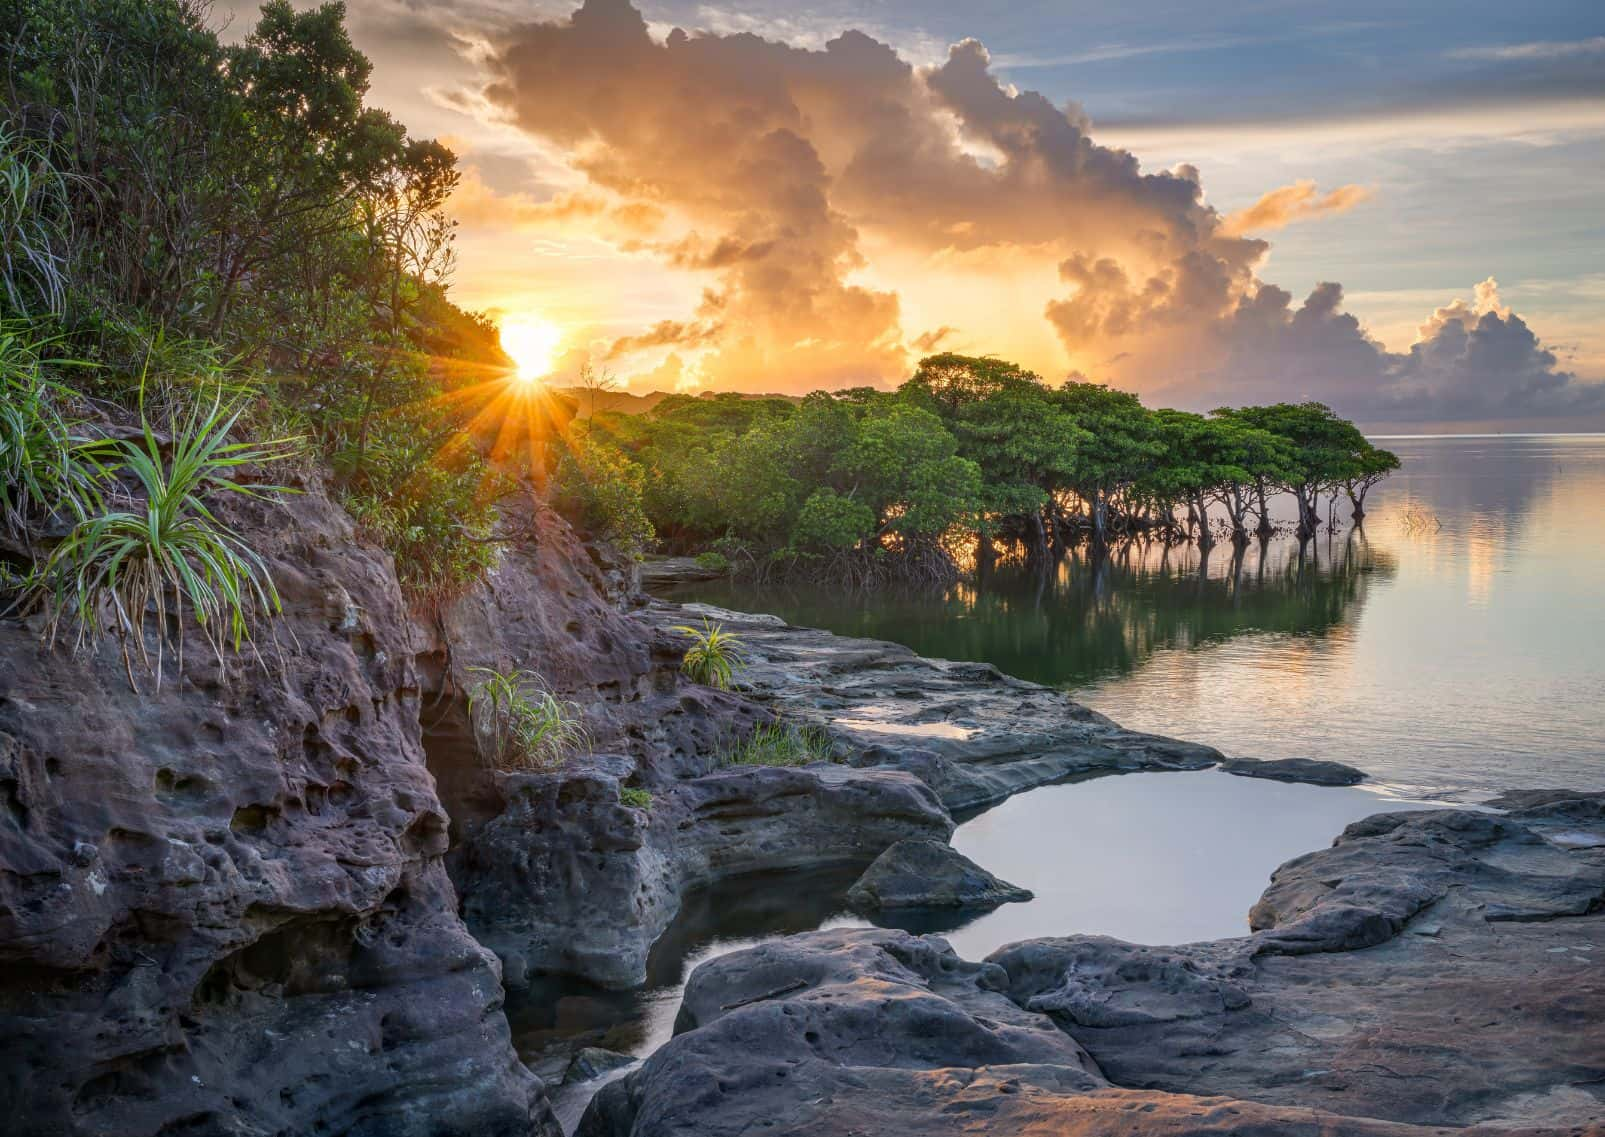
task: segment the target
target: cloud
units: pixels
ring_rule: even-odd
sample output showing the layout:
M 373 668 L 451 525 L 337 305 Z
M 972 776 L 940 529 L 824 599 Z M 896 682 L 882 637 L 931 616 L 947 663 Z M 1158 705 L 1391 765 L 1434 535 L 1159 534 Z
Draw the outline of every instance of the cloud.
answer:
M 884 378 L 905 367 L 897 295 L 850 283 L 846 277 L 863 264 L 856 230 L 830 200 L 831 175 L 799 100 L 810 91 L 828 99 L 850 93 L 860 62 L 835 51 L 814 52 L 769 42 L 748 34 L 691 36 L 677 29 L 656 42 L 639 12 L 622 0 L 589 0 L 565 22 L 528 24 L 512 32 L 493 61 L 496 74 L 485 95 L 523 129 L 571 149 L 573 165 L 597 188 L 624 199 L 659 206 L 690 229 L 663 251 L 670 263 L 719 275 L 694 315 L 698 322 L 727 329 L 709 341 L 696 367 L 707 384 L 735 388 L 835 386 Z
M 664 221 L 664 211 L 649 202 L 611 200 L 602 195 L 580 191 L 563 192 L 543 202 L 524 192 L 502 192 L 490 186 L 477 166 L 468 164 L 463 167 L 461 179 L 449 202 L 451 214 L 465 226 L 491 228 L 555 229 L 580 219 L 609 223 L 613 230 L 630 238 L 654 233 Z
M 662 320 L 644 333 L 619 337 L 612 341 L 603 357 L 609 361 L 639 351 L 666 346 L 695 347 L 707 342 L 717 336 L 721 326 L 715 323 L 686 322 L 673 320 Z
M 913 339 L 910 346 L 921 354 L 927 354 L 935 351 L 937 346 L 957 333 L 957 329 L 949 325 L 943 325 L 937 328 L 921 334 Z
M 1322 400 L 1363 421 L 1418 422 L 1567 417 L 1605 413 L 1605 384 L 1579 382 L 1537 338 L 1525 322 L 1501 302 L 1497 282 L 1490 278 L 1475 286 L 1471 302 L 1459 297 L 1438 308 L 1421 326 L 1419 340 L 1407 352 L 1391 352 L 1367 334 L 1356 318 L 1344 311 L 1341 285 L 1319 284 L 1297 309 L 1286 291 L 1267 284 L 1240 300 L 1230 318 L 1214 328 L 1211 364 L 1177 375 L 1164 392 L 1179 402 L 1205 407 L 1231 402 Z
M 1342 286 L 1323 283 L 1296 307 L 1290 294 L 1257 276 L 1270 244 L 1250 235 L 1353 208 L 1369 191 L 1349 184 L 1323 194 L 1307 180 L 1273 190 L 1226 218 L 1207 204 L 1195 165 L 1145 172 L 1131 152 L 1098 143 L 1082 109 L 999 81 L 984 45 L 965 39 L 929 66 L 915 66 L 890 45 L 853 30 L 810 47 L 774 42 L 746 31 L 653 30 L 626 0 L 587 0 L 565 20 L 525 23 L 506 32 L 485 56 L 492 75 L 479 97 L 542 145 L 561 149 L 584 188 L 530 208 L 571 217 L 575 225 L 617 224 L 621 211 L 641 210 L 650 231 L 615 242 L 707 284 L 683 316 L 611 341 L 609 359 L 674 347 L 675 382 L 733 389 L 798 391 L 901 380 L 915 357 L 957 336 L 972 340 L 976 289 L 1049 281 L 1033 300 L 1073 370 L 1140 390 L 1155 400 L 1207 405 L 1256 399 L 1322 398 L 1350 414 L 1545 413 L 1592 398 L 1488 284 L 1471 300 L 1439 308 L 1410 352 L 1390 352 L 1344 310 Z M 903 301 L 866 249 L 951 281 L 946 306 L 924 289 L 918 318 L 935 331 L 906 335 Z
M 1539 41 L 1514 44 L 1460 48 L 1449 51 L 1447 56 L 1455 59 L 1496 61 L 1540 61 L 1572 58 L 1582 56 L 1605 54 L 1605 36 L 1596 36 L 1576 41 Z
M 1221 232 L 1235 236 L 1284 228 L 1290 223 L 1343 213 L 1373 197 L 1370 188 L 1355 184 L 1341 186 L 1324 195 L 1320 195 L 1314 180 L 1300 180 L 1265 193 L 1252 205 L 1227 215 L 1222 222 Z

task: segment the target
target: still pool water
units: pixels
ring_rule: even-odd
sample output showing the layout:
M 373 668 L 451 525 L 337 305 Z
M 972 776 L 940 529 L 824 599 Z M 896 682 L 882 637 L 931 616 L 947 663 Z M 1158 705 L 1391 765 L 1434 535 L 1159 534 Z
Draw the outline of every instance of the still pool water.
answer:
M 1281 537 L 1236 555 L 1228 544 L 1202 555 L 1195 547 L 1128 546 L 1099 561 L 1077 552 L 1048 577 L 1008 570 L 937 594 L 874 593 L 844 598 L 839 590 L 762 589 L 711 581 L 672 593 L 848 634 L 899 641 L 928 656 L 990 661 L 1011 674 L 1060 687 L 1125 726 L 1206 742 L 1236 756 L 1331 758 L 1366 768 L 1380 784 L 1413 796 L 1468 800 L 1511 787 L 1554 785 L 1605 789 L 1605 435 L 1411 437 L 1381 440 L 1404 460 L 1402 470 L 1373 493 L 1364 527 L 1319 536 L 1305 546 Z

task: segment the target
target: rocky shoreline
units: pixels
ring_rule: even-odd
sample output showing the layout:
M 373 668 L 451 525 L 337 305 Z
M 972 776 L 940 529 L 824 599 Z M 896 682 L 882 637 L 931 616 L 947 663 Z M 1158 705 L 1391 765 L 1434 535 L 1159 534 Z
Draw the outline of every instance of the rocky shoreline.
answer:
M 193 1136 L 230 1133 L 556 1136 L 547 1089 L 513 1051 L 503 991 L 557 976 L 624 991 L 643 982 L 649 949 L 697 890 L 762 870 L 859 872 L 900 841 L 940 861 L 956 819 L 1035 786 L 1113 772 L 1204 769 L 1222 760 L 1211 748 L 1125 730 L 1054 691 L 977 664 L 924 659 L 899 646 L 787 626 L 775 619 L 642 598 L 634 571 L 542 509 L 510 512 L 508 548 L 490 578 L 445 606 L 408 609 L 390 564 L 312 482 L 290 503 L 230 502 L 229 519 L 268 560 L 287 610 L 260 667 L 243 657 L 218 666 L 196 639 L 182 674 L 154 693 L 132 691 L 112 645 L 82 656 L 44 646 L 32 621 L 0 619 L 0 1082 L 17 1134 Z M 1402 826 L 1380 817 L 1278 873 L 1247 940 L 1160 951 L 1080 938 L 1012 946 L 982 965 L 958 960 L 938 938 L 875 930 L 798 936 L 708 964 L 692 977 L 676 1040 L 596 1099 L 586 1133 L 734 1132 L 754 1118 L 813 1117 L 809 1132 L 946 1132 L 987 1121 L 1011 1132 L 1035 1101 L 1060 1132 L 1100 1133 L 1140 1112 L 1145 1132 L 1285 1132 L 1290 1109 L 1359 1117 L 1351 1100 L 1415 1126 L 1490 1120 L 1349 1092 L 1321 1049 L 1355 1011 L 1295 1003 L 1300 988 L 1349 983 L 1355 1004 L 1378 983 L 1373 952 L 1493 952 L 1450 967 L 1467 1016 L 1482 1016 L 1529 950 L 1542 950 L 1543 975 L 1522 979 L 1524 1025 L 1493 1036 L 1521 1054 L 1487 1067 L 1510 1117 L 1576 1118 L 1596 1103 L 1598 987 L 1554 980 L 1597 942 L 1599 802 L 1552 790 L 1514 802 L 1510 820 L 1448 812 Z M 497 772 L 478 760 L 464 697 L 476 667 L 531 667 L 586 711 L 590 750 L 552 772 Z M 706 615 L 744 638 L 748 663 L 729 693 L 686 683 L 675 626 Z M 826 736 L 834 760 L 796 767 L 727 765 L 729 744 L 776 717 Z M 947 863 L 955 878 L 923 896 L 957 904 L 1016 896 L 980 866 Z M 1408 994 L 1433 988 L 1424 969 L 1392 1003 L 1422 1019 L 1443 1007 Z M 887 896 L 917 897 L 918 858 L 886 874 Z M 1346 779 L 1349 773 L 1266 763 L 1249 775 Z M 1262 1086 L 1228 1042 L 1255 1022 L 1241 1053 L 1281 1073 Z M 1098 1004 L 1126 1008 L 1141 1021 L 1079 1023 Z M 1565 1047 L 1531 1037 L 1534 1020 L 1570 1034 Z M 1400 1076 L 1430 1078 L 1430 1053 Z M 576 1077 L 613 1062 L 593 1051 Z M 1228 1094 L 1207 1108 L 1188 1095 Z
M 1452 809 L 1382 815 L 1351 825 L 1332 847 L 1283 865 L 1252 915 L 1253 935 L 1212 943 L 1153 949 L 1090 935 L 1009 944 L 982 962 L 961 961 L 941 938 L 874 929 L 824 931 L 769 943 L 703 964 L 688 983 L 675 1038 L 636 1071 L 602 1089 L 581 1123 L 581 1137 L 625 1137 L 678 1132 L 816 1134 L 1039 1132 L 1072 1135 L 1308 1134 L 1323 1137 L 1424 1137 L 1428 1134 L 1600 1134 L 1605 1126 L 1605 795 L 1580 793 L 1497 816 Z

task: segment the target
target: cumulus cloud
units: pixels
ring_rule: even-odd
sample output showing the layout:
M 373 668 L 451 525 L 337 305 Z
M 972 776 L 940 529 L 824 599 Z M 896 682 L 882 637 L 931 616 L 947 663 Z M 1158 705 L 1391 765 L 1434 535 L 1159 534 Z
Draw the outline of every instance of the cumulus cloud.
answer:
M 1346 212 L 1373 196 L 1369 188 L 1356 184 L 1344 185 L 1321 196 L 1314 180 L 1300 180 L 1290 185 L 1279 187 L 1264 194 L 1252 205 L 1227 215 L 1220 226 L 1223 233 L 1235 235 L 1281 229 L 1291 223 Z
M 1392 352 L 1367 334 L 1356 318 L 1342 310 L 1342 286 L 1332 283 L 1319 284 L 1297 308 L 1286 291 L 1267 285 L 1239 301 L 1230 318 L 1218 324 L 1212 349 L 1218 363 L 1177 377 L 1165 392 L 1177 401 L 1203 406 L 1234 402 L 1319 399 L 1363 420 L 1393 422 L 1509 419 L 1590 415 L 1605 411 L 1605 384 L 1579 383 L 1539 341 L 1525 322 L 1501 302 L 1496 281 L 1490 278 L 1475 286 L 1470 302 L 1460 297 L 1437 309 L 1420 328 L 1420 339 L 1405 352 Z
M 899 380 L 917 356 L 960 334 L 973 340 L 964 298 L 1000 279 L 1060 281 L 1036 300 L 1071 369 L 1181 403 L 1316 396 L 1358 415 L 1384 406 L 1410 415 L 1444 407 L 1552 408 L 1580 389 L 1518 317 L 1482 296 L 1434 315 L 1411 352 L 1389 353 L 1343 308 L 1341 287 L 1322 284 L 1302 304 L 1256 275 L 1270 245 L 1251 234 L 1354 208 L 1369 192 L 1352 184 L 1322 194 L 1311 181 L 1280 187 L 1226 218 L 1207 204 L 1195 165 L 1147 173 L 1130 152 L 1097 143 L 1083 110 L 999 81 L 986 49 L 974 39 L 955 44 L 940 63 L 920 68 L 863 32 L 847 31 L 817 47 L 774 42 L 746 31 L 654 31 L 627 0 L 587 0 L 567 19 L 526 24 L 507 31 L 486 54 L 493 77 L 478 96 L 511 123 L 564 152 L 586 187 L 548 205 L 584 225 L 640 213 L 639 231 L 618 241 L 702 282 L 702 298 L 681 317 L 612 341 L 608 359 L 673 346 L 676 382 L 748 390 L 803 390 Z M 951 309 L 919 314 L 935 331 L 906 335 L 902 299 L 870 261 L 869 248 L 960 280 Z

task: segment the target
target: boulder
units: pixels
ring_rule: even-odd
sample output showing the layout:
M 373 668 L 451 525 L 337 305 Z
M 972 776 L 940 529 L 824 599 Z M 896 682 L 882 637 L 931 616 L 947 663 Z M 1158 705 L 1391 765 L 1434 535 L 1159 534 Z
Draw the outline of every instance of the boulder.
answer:
M 903 839 L 885 850 L 869 867 L 847 893 L 848 902 L 858 912 L 875 912 L 890 909 L 931 908 L 989 909 L 1006 903 L 1032 900 L 1033 893 L 1002 880 L 953 849 L 948 843 L 930 838 Z
M 634 1064 L 638 1060 L 631 1055 L 596 1047 L 583 1047 L 574 1054 L 562 1082 L 567 1085 L 591 1081 Z

